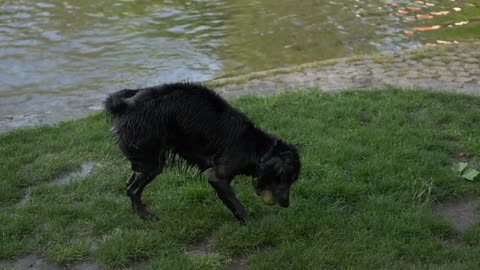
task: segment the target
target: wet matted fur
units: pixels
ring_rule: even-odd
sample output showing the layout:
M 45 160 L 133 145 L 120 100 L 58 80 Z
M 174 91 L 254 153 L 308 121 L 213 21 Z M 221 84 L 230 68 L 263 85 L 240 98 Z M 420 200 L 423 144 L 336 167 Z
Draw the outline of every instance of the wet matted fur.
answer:
M 240 222 L 245 223 L 246 213 L 230 186 L 230 183 L 236 175 L 248 175 L 256 178 L 257 195 L 266 190 L 272 191 L 274 202 L 288 208 L 290 187 L 298 178 L 300 171 L 300 160 L 298 152 L 294 146 L 260 130 L 242 113 L 231 106 L 215 92 L 200 84 L 188 83 L 175 83 L 134 90 L 124 89 L 109 95 L 104 104 L 112 123 L 112 130 L 119 148 L 130 162 L 133 173 L 127 183 L 127 193 L 131 200 L 133 209 L 144 219 L 156 219 L 156 217 L 147 211 L 141 200 L 141 196 L 145 186 L 157 176 L 172 157 L 177 156 L 186 161 L 189 165 L 197 167 L 201 172 L 207 171 L 209 182 L 221 200 L 233 213 Z

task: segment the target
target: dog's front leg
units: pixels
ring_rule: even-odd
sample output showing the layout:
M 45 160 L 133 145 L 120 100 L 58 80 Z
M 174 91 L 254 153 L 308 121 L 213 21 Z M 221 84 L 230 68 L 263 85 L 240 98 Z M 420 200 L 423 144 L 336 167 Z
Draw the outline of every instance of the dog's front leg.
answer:
M 214 188 L 218 196 L 222 201 L 232 212 L 237 219 L 241 224 L 246 224 L 246 213 L 243 207 L 238 199 L 235 195 L 230 185 L 230 179 L 223 179 L 217 176 L 214 170 L 210 171 L 208 176 L 210 185 Z

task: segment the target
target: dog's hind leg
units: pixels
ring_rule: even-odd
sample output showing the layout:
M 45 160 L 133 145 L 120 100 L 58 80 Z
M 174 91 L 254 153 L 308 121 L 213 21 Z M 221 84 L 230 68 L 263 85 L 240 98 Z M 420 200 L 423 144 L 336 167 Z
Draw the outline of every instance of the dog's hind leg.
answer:
M 127 194 L 131 200 L 133 210 L 143 219 L 148 220 L 157 220 L 158 218 L 153 214 L 147 211 L 141 199 L 142 192 L 146 185 L 150 182 L 155 178 L 156 174 L 151 173 L 139 172 L 134 172 L 136 178 L 132 182 L 127 188 Z
M 160 155 L 158 161 L 154 163 L 146 163 L 136 167 L 140 168 L 140 171 L 135 171 L 132 175 L 128 181 L 127 186 L 127 194 L 130 198 L 132 203 L 132 208 L 142 219 L 147 220 L 158 220 L 158 218 L 147 210 L 141 199 L 142 194 L 144 189 L 156 176 L 162 172 L 165 164 L 165 155 Z
M 127 181 L 127 189 L 128 187 L 129 186 L 133 183 L 134 179 L 135 181 L 136 174 L 137 173 L 133 172 L 132 173 L 128 180 Z
M 245 224 L 247 215 L 243 207 L 238 199 L 235 195 L 230 185 L 230 181 L 233 179 L 226 179 L 218 176 L 214 169 L 208 171 L 208 179 L 210 184 L 215 190 L 218 196 L 222 201 L 227 208 L 231 210 L 234 215 L 241 224 Z

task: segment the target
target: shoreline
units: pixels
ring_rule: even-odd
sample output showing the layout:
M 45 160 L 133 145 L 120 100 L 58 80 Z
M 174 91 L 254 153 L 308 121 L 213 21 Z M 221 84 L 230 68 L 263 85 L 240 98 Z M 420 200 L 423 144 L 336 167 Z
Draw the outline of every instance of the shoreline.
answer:
M 234 98 L 249 94 L 272 94 L 284 91 L 293 91 L 298 89 L 317 88 L 321 91 L 330 92 L 345 90 L 355 90 L 376 89 L 391 85 L 402 88 L 415 88 L 438 91 L 448 91 L 473 95 L 480 95 L 480 41 L 474 42 L 423 47 L 419 49 L 398 51 L 392 54 L 375 54 L 333 59 L 303 64 L 286 68 L 282 68 L 247 74 L 235 77 L 216 79 L 210 81 L 202 82 L 213 88 L 226 98 Z M 102 102 L 107 95 L 103 93 L 91 92 L 73 95 L 36 95 L 7 97 L 0 99 L 0 134 L 19 128 L 28 127 L 45 124 L 50 125 L 62 121 L 82 118 L 102 109 Z

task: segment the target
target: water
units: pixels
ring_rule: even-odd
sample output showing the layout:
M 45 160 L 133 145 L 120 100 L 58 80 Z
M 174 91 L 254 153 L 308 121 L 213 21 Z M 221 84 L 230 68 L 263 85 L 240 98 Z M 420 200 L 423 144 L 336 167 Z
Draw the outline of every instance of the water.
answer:
M 185 12 L 184 7 L 164 4 L 156 4 L 146 1 L 139 3 L 132 1 L 94 1 L 90 0 L 74 1 L 55 1 L 7 0 L 2 2 L 0 20 L 0 79 L 3 85 L 0 90 L 3 95 L 16 95 L 26 93 L 66 93 L 80 91 L 105 91 L 117 87 L 151 84 L 181 79 L 202 80 L 208 79 L 221 69 L 221 64 L 216 58 L 212 49 L 219 40 L 215 30 L 204 36 L 207 30 L 213 27 L 211 20 L 206 20 L 204 27 L 187 27 L 199 19 L 200 11 Z
M 347 0 L 343 1 L 311 0 L 307 1 L 239 0 L 186 0 L 172 1 L 136 0 L 1 0 L 0 8 L 0 117 L 11 119 L 20 115 L 25 118 L 47 113 L 53 114 L 67 108 L 66 114 L 91 109 L 77 104 L 78 100 L 97 100 L 107 93 L 126 87 L 138 87 L 183 80 L 203 81 L 222 76 L 232 75 L 373 51 L 389 51 L 420 46 L 418 42 L 402 34 L 401 20 L 386 15 L 391 11 L 385 2 L 376 0 L 364 1 Z
M 411 46 L 406 38 L 395 34 L 395 23 L 386 23 L 376 27 L 373 22 L 379 15 L 374 13 L 376 7 L 384 8 L 379 1 L 300 1 L 219 1 L 180 1 L 46 0 L 42 1 L 20 0 L 3 0 L 0 9 L 0 79 L 2 83 L 0 90 L 3 96 L 27 93 L 65 93 L 79 91 L 108 91 L 117 87 L 149 85 L 164 82 L 182 80 L 206 80 L 220 75 L 241 73 L 348 55 L 369 50 L 388 50 Z

